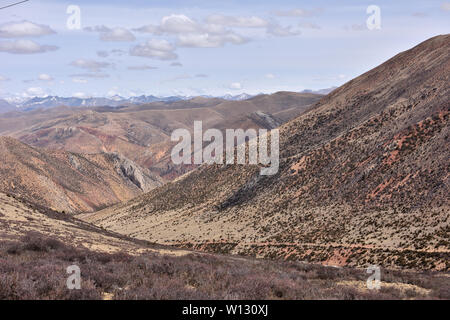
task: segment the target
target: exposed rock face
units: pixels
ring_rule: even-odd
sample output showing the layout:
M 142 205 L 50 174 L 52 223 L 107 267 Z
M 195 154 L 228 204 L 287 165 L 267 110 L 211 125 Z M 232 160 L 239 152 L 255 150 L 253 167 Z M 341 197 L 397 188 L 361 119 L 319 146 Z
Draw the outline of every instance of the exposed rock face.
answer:
M 273 115 L 268 114 L 261 111 L 257 111 L 248 116 L 252 119 L 257 123 L 263 128 L 268 129 L 274 129 L 278 127 L 283 123 L 280 119 L 276 119 Z
M 163 180 L 159 177 L 157 175 L 153 174 L 147 169 L 141 167 L 132 161 L 117 153 L 110 153 L 106 155 L 113 161 L 117 173 L 130 181 L 144 192 L 148 192 L 156 186 L 160 186 L 163 184 Z
M 309 110 L 280 128 L 280 169 L 276 176 L 259 177 L 259 168 L 255 166 L 229 165 L 204 166 L 173 182 L 129 202 L 89 215 L 86 219 L 107 228 L 144 239 L 209 250 L 228 248 L 226 252 L 291 259 L 364 266 L 371 264 L 409 268 L 450 270 L 450 162 L 450 126 L 450 34 L 430 39 L 419 45 L 394 57 L 378 67 L 352 80 L 329 94 Z

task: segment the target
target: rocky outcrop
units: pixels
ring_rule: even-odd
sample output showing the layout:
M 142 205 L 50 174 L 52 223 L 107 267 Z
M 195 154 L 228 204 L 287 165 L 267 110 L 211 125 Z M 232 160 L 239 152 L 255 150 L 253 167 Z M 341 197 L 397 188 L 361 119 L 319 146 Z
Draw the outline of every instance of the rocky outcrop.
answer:
M 139 188 L 144 192 L 147 192 L 163 184 L 163 180 L 158 176 L 151 173 L 148 169 L 141 167 L 134 162 L 121 155 L 118 153 L 108 153 L 107 157 L 113 161 L 116 172 L 124 178 L 128 180 Z

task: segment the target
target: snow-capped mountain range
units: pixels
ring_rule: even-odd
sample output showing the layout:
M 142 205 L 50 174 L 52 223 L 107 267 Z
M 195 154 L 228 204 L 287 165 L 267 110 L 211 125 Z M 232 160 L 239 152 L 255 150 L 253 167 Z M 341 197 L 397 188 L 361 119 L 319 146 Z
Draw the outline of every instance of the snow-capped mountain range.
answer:
M 116 95 L 108 98 L 102 97 L 81 98 L 75 97 L 61 97 L 57 96 L 35 97 L 21 100 L 15 99 L 0 99 L 0 112 L 7 112 L 15 110 L 25 111 L 29 111 L 37 109 L 46 109 L 60 106 L 77 107 L 89 107 L 104 106 L 115 107 L 133 104 L 137 105 L 141 104 L 145 104 L 153 102 L 171 102 L 191 99 L 194 97 L 188 96 L 175 96 L 161 97 L 150 95 L 135 96 L 128 98 L 121 97 Z M 234 95 L 229 94 L 219 97 L 225 100 L 239 101 L 248 99 L 254 96 L 243 93 L 244 94 Z M 205 96 L 203 97 L 213 98 L 213 96 Z
M 3 113 L 13 111 L 29 111 L 37 109 L 46 109 L 60 106 L 75 107 L 98 107 L 102 106 L 115 107 L 130 105 L 140 105 L 155 102 L 172 102 L 184 100 L 189 100 L 195 98 L 192 96 L 169 96 L 165 97 L 150 95 L 135 96 L 127 98 L 117 95 L 110 97 L 92 97 L 88 98 L 72 97 L 47 96 L 45 97 L 36 97 L 24 99 L 22 98 L 0 99 L 0 113 Z M 241 101 L 249 99 L 258 95 L 252 95 L 245 93 L 236 95 L 228 94 L 221 96 L 202 95 L 201 97 L 208 98 L 219 98 L 232 101 Z M 306 93 L 327 94 L 332 91 L 335 87 L 315 91 L 311 90 L 305 90 L 300 93 Z

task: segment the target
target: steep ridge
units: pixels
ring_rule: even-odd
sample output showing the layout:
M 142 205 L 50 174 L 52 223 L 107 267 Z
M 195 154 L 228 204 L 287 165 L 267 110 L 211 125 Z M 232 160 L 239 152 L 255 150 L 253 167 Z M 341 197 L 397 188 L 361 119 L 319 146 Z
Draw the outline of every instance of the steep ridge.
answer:
M 280 170 L 276 176 L 260 176 L 257 166 L 203 166 L 173 182 L 130 201 L 92 214 L 84 215 L 83 219 L 120 233 L 143 239 L 204 250 L 278 258 L 318 261 L 327 264 L 367 266 L 373 264 L 403 268 L 448 270 L 450 266 L 449 158 L 450 64 L 450 34 L 432 38 L 409 50 L 401 53 L 381 65 L 338 88 L 296 119 L 282 126 L 280 130 Z
M 78 154 L 61 151 L 53 151 L 34 148 L 24 144 L 10 137 L 0 137 L 0 192 L 19 196 L 31 202 L 59 211 L 64 211 L 69 213 L 93 211 L 123 201 L 128 200 L 138 195 L 162 184 L 162 180 L 129 160 L 119 155 L 106 153 L 87 155 Z

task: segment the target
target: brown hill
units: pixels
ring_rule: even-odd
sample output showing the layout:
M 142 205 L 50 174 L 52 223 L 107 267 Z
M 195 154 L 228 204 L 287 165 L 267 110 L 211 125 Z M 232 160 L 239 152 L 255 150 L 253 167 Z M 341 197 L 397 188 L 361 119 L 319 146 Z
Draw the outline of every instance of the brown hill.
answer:
M 29 201 L 55 210 L 69 212 L 84 212 L 91 211 L 129 199 L 162 184 L 161 179 L 127 159 L 117 154 L 107 153 L 87 155 L 58 151 L 43 150 L 31 147 L 9 137 L 0 137 L 0 188 L 1 192 L 19 196 Z
M 450 248 L 449 171 L 449 116 L 450 34 L 430 39 L 390 60 L 333 91 L 308 111 L 280 128 L 280 170 L 276 176 L 260 176 L 256 166 L 204 166 L 175 181 L 130 201 L 83 217 L 86 220 L 121 233 L 142 239 L 200 249 L 272 257 L 307 260 L 340 265 L 361 265 L 374 264 L 407 268 L 448 270 Z
M 175 129 L 182 128 L 193 130 L 193 120 L 202 120 L 204 128 L 231 128 L 244 127 L 258 128 L 268 126 L 254 113 L 262 112 L 276 118 L 280 112 L 278 125 L 296 117 L 319 99 L 319 94 L 281 92 L 270 95 L 261 95 L 245 101 L 225 101 L 221 99 L 194 98 L 188 101 L 170 102 L 157 102 L 142 106 L 133 106 L 117 108 L 59 108 L 21 113 L 11 113 L 0 117 L 0 134 L 14 137 L 30 145 L 37 147 L 81 153 L 117 152 L 165 178 L 172 179 L 193 168 L 191 167 L 174 167 L 170 160 L 170 151 L 173 145 L 170 141 L 170 135 Z

